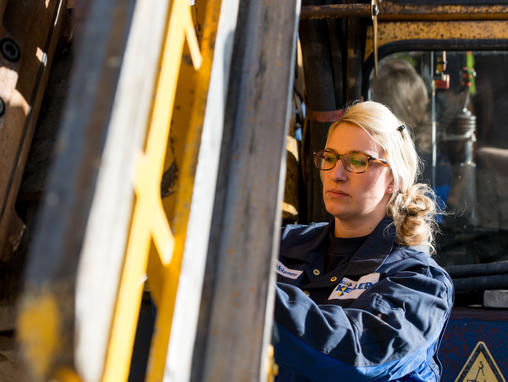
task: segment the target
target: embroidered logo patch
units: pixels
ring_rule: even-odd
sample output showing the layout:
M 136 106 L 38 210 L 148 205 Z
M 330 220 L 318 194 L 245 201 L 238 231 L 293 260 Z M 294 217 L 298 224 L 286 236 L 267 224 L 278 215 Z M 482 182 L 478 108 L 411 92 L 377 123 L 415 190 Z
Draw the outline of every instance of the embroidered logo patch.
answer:
M 279 261 L 276 266 L 276 272 L 281 275 L 288 278 L 292 279 L 296 279 L 304 272 L 301 270 L 296 270 L 290 269 L 285 266 Z
M 339 299 L 355 299 L 359 297 L 363 292 L 379 281 L 380 273 L 372 273 L 361 277 L 358 281 L 354 281 L 344 277 L 341 280 L 330 295 L 328 299 L 330 300 Z

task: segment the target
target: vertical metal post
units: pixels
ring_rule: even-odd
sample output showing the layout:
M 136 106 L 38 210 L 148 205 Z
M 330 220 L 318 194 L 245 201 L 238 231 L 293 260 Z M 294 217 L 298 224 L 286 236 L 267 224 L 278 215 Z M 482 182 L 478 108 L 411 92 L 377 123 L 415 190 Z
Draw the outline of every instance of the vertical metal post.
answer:
M 225 134 L 219 172 L 219 181 L 212 223 L 211 244 L 209 249 L 198 336 L 195 351 L 192 381 L 252 381 L 266 379 L 267 347 L 271 332 L 274 275 L 273 267 L 278 245 L 280 221 L 280 208 L 285 167 L 284 143 L 288 124 L 290 96 L 293 80 L 296 38 L 300 1 L 264 2 L 249 0 L 241 3 L 236 32 L 226 114 Z
M 299 217 L 300 222 L 321 221 L 327 220 L 328 216 L 320 196 L 322 191 L 319 172 L 315 167 L 312 161 L 312 153 L 322 149 L 325 143 L 330 121 L 321 121 L 313 116 L 314 112 L 329 112 L 343 107 L 344 101 L 344 63 L 342 54 L 345 50 L 342 35 L 342 26 L 343 20 L 308 20 L 300 20 L 299 27 L 299 34 L 303 55 L 303 64 L 304 68 L 307 118 L 303 131 L 301 164 L 303 181 L 303 192 L 299 199 L 300 204 Z M 305 0 L 303 6 L 313 6 L 318 4 L 320 0 Z
M 435 188 L 436 182 L 437 154 L 437 137 L 436 104 L 436 89 L 434 67 L 434 53 L 432 50 L 430 53 L 430 69 L 432 93 L 431 100 L 431 110 L 432 132 L 432 165 L 431 186 Z
M 345 93 L 346 103 L 350 103 L 359 99 L 361 95 L 362 73 L 362 67 L 364 55 L 366 30 L 365 21 L 360 18 L 353 17 L 347 19 L 347 49 L 346 72 L 346 80 Z
M 78 265 L 93 199 L 102 156 L 120 75 L 120 71 L 135 4 L 134 0 L 103 0 L 90 2 L 89 11 L 76 55 L 74 72 L 62 120 L 61 133 L 56 145 L 56 157 L 47 181 L 45 200 L 40 213 L 25 276 L 25 285 L 18 316 L 18 334 L 27 372 L 32 380 L 50 380 L 64 370 L 72 370 L 75 366 L 75 345 L 84 337 L 75 338 L 75 297 Z M 106 267 L 109 271 L 108 277 L 101 278 L 98 287 L 103 291 L 115 276 L 110 263 Z M 115 194 L 115 207 L 121 209 L 119 196 Z M 101 221 L 101 228 L 111 228 L 105 221 Z M 112 253 L 108 252 L 109 257 L 103 259 L 111 261 Z

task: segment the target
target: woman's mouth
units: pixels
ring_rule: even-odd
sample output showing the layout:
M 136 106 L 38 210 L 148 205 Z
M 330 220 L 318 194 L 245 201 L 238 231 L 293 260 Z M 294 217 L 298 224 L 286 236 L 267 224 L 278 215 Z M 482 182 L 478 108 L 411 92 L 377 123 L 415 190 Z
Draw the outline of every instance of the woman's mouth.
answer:
M 328 189 L 327 194 L 333 198 L 345 198 L 349 196 L 348 194 L 340 190 L 334 189 L 333 190 L 329 190 Z

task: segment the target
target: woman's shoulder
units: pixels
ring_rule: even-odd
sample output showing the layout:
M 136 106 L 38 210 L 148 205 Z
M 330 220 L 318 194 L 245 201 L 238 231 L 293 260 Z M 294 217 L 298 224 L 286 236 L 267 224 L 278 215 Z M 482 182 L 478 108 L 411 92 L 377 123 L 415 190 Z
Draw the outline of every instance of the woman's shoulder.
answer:
M 281 240 L 281 246 L 284 247 L 292 246 L 303 243 L 309 243 L 318 240 L 328 233 L 330 227 L 330 223 L 326 222 L 315 222 L 317 223 L 305 224 L 293 224 L 287 225 L 282 227 Z
M 322 232 L 320 231 L 325 230 L 330 226 L 329 222 L 315 222 L 308 224 L 290 224 L 282 226 L 282 235 L 312 235 L 313 233 Z
M 385 263 L 386 270 L 389 272 L 411 271 L 421 273 L 425 273 L 427 276 L 443 280 L 448 284 L 451 279 L 446 271 L 430 254 L 430 248 L 426 248 L 421 246 L 407 246 L 401 245 L 395 247 Z
M 384 278 L 388 278 L 413 289 L 435 296 L 445 301 L 449 310 L 452 307 L 454 298 L 454 289 L 453 282 L 450 276 L 443 267 L 438 264 L 429 254 L 417 247 L 405 246 L 397 246 L 392 252 L 380 268 L 379 272 L 383 274 Z
M 411 246 L 399 244 L 395 243 L 390 258 L 392 262 L 411 259 L 423 263 L 428 264 L 437 265 L 431 254 L 431 248 L 426 245 Z

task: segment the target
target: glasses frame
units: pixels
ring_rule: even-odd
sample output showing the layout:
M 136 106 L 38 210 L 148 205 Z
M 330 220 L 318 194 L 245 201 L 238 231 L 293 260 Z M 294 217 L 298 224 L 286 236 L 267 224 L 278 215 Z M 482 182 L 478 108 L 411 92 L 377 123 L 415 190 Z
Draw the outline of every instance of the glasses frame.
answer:
M 314 160 L 314 165 L 321 171 L 329 171 L 335 168 L 339 160 L 341 161 L 344 168 L 347 172 L 352 173 L 359 174 L 364 173 L 367 171 L 370 162 L 375 162 L 380 164 L 385 167 L 389 167 L 389 163 L 384 159 L 376 158 L 370 155 L 363 152 L 358 151 L 354 151 L 344 154 L 340 154 L 332 150 L 328 149 L 323 149 L 313 154 Z M 366 166 L 364 171 L 357 172 L 353 171 L 347 169 L 346 164 L 344 161 L 344 155 L 352 154 L 353 153 L 359 153 L 365 155 L 367 158 Z M 333 154 L 337 159 L 332 167 L 328 169 L 321 169 L 318 163 L 318 158 L 325 153 Z

